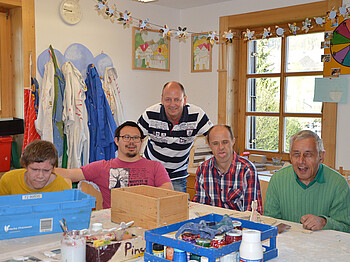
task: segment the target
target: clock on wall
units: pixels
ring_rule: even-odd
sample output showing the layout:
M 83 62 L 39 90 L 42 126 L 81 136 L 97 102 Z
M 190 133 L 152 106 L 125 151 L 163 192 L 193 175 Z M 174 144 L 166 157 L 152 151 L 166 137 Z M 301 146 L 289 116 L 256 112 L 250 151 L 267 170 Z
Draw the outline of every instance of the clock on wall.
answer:
M 74 0 L 63 0 L 60 6 L 60 14 L 62 19 L 67 23 L 72 25 L 76 24 L 81 20 L 82 16 L 82 12 L 80 7 L 78 1 Z

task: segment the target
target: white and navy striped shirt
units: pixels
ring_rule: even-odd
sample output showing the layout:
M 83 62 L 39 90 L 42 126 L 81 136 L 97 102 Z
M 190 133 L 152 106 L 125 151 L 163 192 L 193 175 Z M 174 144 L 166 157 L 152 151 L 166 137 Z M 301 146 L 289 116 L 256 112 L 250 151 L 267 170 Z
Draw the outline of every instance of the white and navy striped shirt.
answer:
M 146 109 L 138 121 L 139 125 L 145 134 L 149 136 L 148 142 L 143 155 L 148 159 L 152 160 L 156 160 L 162 163 L 166 169 L 171 179 L 182 178 L 188 176 L 187 172 L 189 157 L 189 153 L 196 136 L 201 135 L 206 135 L 207 132 L 213 124 L 202 109 L 194 105 L 188 104 L 184 106 L 183 112 L 181 118 L 175 126 L 167 119 L 164 106 L 160 104 L 156 104 Z

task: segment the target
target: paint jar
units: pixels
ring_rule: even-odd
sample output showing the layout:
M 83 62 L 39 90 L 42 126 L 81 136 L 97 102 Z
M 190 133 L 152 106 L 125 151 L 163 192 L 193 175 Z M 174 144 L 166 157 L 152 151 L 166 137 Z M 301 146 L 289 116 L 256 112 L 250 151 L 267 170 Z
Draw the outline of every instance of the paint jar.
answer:
M 185 251 L 174 248 L 174 252 L 173 259 L 174 262 L 187 262 L 187 256 Z
M 218 234 L 220 235 L 216 235 L 212 240 L 211 243 L 211 247 L 218 248 L 220 248 L 225 245 L 225 235 L 223 234 Z
M 166 247 L 166 259 L 172 261 L 173 261 L 174 249 L 175 248 L 170 247 Z
M 61 260 L 64 262 L 85 262 L 86 260 L 86 241 L 84 237 L 80 235 L 80 231 L 70 231 L 64 233 L 64 236 L 61 242 Z
M 263 250 L 261 242 L 261 232 L 256 230 L 243 230 L 242 235 L 242 240 L 239 251 L 239 256 L 240 262 L 262 262 L 263 260 Z
M 153 255 L 159 257 L 164 258 L 164 246 L 160 244 L 154 243 L 153 246 Z
M 233 229 L 234 230 L 231 230 L 227 232 L 226 231 L 225 239 L 226 245 L 230 244 L 234 242 L 237 242 L 242 240 L 242 231 Z
M 202 246 L 205 247 L 211 247 L 211 239 L 207 238 L 197 238 L 196 241 L 196 245 Z

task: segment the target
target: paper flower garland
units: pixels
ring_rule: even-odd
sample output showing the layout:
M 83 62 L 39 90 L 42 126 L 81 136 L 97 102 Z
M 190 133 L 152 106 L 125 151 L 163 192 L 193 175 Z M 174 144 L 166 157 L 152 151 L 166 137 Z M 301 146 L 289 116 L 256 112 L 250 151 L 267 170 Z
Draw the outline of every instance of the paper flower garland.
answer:
M 140 31 L 150 28 L 149 21 L 148 17 L 147 19 L 143 20 L 140 19 L 139 21 L 139 25 Z
M 225 38 L 225 42 L 227 43 L 229 43 L 227 42 L 232 43 L 233 36 L 233 32 L 232 34 L 231 30 L 227 31 L 229 32 L 224 32 L 223 37 Z
M 94 0 L 96 3 L 95 8 L 99 14 L 101 14 L 105 19 L 109 19 L 113 23 L 115 18 L 125 26 L 133 23 L 133 19 L 137 20 L 140 31 L 144 30 L 151 29 L 149 19 L 142 20 L 131 16 L 129 11 L 125 10 L 124 13 L 117 10 L 116 5 L 109 7 L 108 0 Z M 315 24 L 322 27 L 326 20 L 332 20 L 332 24 L 336 18 L 341 15 L 347 20 L 350 16 L 348 7 L 342 5 L 337 12 L 334 8 L 324 17 L 314 17 Z M 256 38 L 255 32 L 248 29 L 240 36 L 230 31 L 222 33 L 222 38 L 224 38 L 226 43 L 232 43 L 234 37 L 250 41 Z M 186 27 L 178 27 L 176 34 L 177 39 L 186 39 L 187 35 L 195 32 L 188 32 Z M 302 26 L 301 30 L 307 34 L 312 27 L 313 29 L 312 21 L 309 17 L 302 22 Z M 171 29 L 166 25 L 163 27 L 159 25 L 153 24 L 152 25 L 160 28 L 159 32 L 163 33 L 163 37 L 170 37 L 172 33 Z M 219 37 L 216 31 L 210 31 L 207 40 L 209 40 L 211 45 L 218 43 Z M 300 29 L 295 22 L 287 25 L 289 30 L 295 36 Z M 264 32 L 258 34 L 263 39 L 267 39 L 272 36 L 271 32 L 270 28 L 264 28 Z M 276 35 L 280 37 L 284 37 L 284 33 L 286 30 L 276 25 Z
M 176 33 L 177 37 L 181 39 L 181 38 L 186 39 L 188 33 L 186 32 L 187 28 L 185 26 L 184 28 L 178 27 L 178 31 Z
M 159 32 L 163 33 L 163 38 L 168 37 L 170 37 L 172 32 L 172 30 L 171 32 L 167 25 L 164 26 L 164 27 L 159 30 Z
M 123 26 L 130 24 L 132 21 L 132 17 L 130 15 L 130 11 L 129 13 L 126 9 L 124 12 L 124 13 L 119 12 L 121 13 L 119 13 L 120 17 L 119 16 L 118 21 L 121 21 L 123 24 Z
M 264 28 L 264 31 L 262 36 L 262 39 L 268 39 L 272 34 L 270 30 L 270 27 L 266 28 L 268 29 Z
M 306 19 L 303 23 L 302 21 L 302 31 L 305 31 L 305 33 L 309 33 L 308 32 L 312 27 L 313 29 L 313 27 L 311 23 L 311 19 L 307 18 Z
M 314 18 L 317 25 L 321 26 L 322 28 L 323 26 L 323 25 L 325 22 L 325 18 L 323 17 L 318 17 Z
M 255 35 L 254 37 L 255 31 L 251 31 L 248 29 L 245 31 L 247 32 L 243 32 L 244 38 L 246 40 L 250 41 L 254 39 L 255 39 Z
M 208 36 L 207 39 L 207 40 L 211 41 L 210 42 L 212 46 L 216 41 L 217 43 L 218 39 L 216 31 L 210 31 Z
M 294 34 L 295 36 L 297 32 L 300 28 L 295 24 L 297 23 L 292 23 L 294 24 L 288 24 L 290 33 Z
M 281 37 L 284 37 L 284 34 L 285 30 L 283 28 L 276 26 L 276 34 Z

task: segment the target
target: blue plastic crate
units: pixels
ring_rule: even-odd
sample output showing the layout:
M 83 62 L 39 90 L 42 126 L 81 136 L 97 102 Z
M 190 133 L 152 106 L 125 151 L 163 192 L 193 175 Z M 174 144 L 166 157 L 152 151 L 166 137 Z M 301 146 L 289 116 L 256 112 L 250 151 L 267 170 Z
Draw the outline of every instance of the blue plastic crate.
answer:
M 165 262 L 168 260 L 154 256 L 152 253 L 152 249 L 153 243 L 156 243 L 186 251 L 195 254 L 209 258 L 209 262 L 215 262 L 217 258 L 239 250 L 239 248 L 241 241 L 224 246 L 220 249 L 214 248 L 207 248 L 189 243 L 179 239 L 174 239 L 162 236 L 178 230 L 183 225 L 189 222 L 199 223 L 201 220 L 219 222 L 222 220 L 223 216 L 215 214 L 210 214 L 205 216 L 162 227 L 155 229 L 145 231 L 146 249 L 144 256 L 144 262 L 162 261 Z M 261 241 L 269 239 L 269 246 L 264 245 L 266 250 L 264 254 L 264 261 L 277 257 L 278 253 L 276 246 L 277 227 L 262 224 L 235 218 L 230 219 L 243 222 L 241 227 L 261 231 Z
M 46 234 L 63 232 L 61 227 L 59 221 L 65 218 L 69 230 L 80 230 L 89 227 L 91 214 L 91 210 L 95 207 L 95 198 L 77 189 L 70 189 L 62 191 L 42 193 L 38 194 L 31 194 L 0 196 L 0 240 Z

